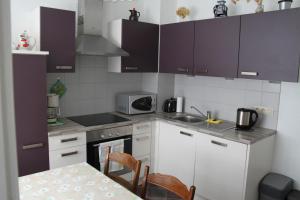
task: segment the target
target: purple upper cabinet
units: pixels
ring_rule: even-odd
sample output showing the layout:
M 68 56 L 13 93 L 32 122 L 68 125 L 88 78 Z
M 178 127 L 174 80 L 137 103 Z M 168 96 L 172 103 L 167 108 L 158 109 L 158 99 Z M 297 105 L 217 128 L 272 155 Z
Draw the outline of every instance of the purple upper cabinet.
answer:
M 121 63 L 122 72 L 158 72 L 158 55 L 159 33 L 159 25 L 141 22 L 131 21 L 122 19 L 122 44 L 121 46 L 126 52 L 130 53 L 128 57 L 122 57 L 121 59 L 122 65 Z
M 184 23 L 179 23 L 163 25 L 161 27 L 160 34 L 161 32 L 160 39 L 160 72 L 163 73 L 189 74 L 193 74 L 193 69 L 194 63 L 193 64 L 194 47 L 194 22 L 182 22 Z
M 239 73 L 239 77 L 245 78 L 280 81 L 297 82 L 298 80 L 300 45 L 300 9 L 289 9 L 289 10 L 270 12 L 241 16 L 240 52 Z
M 19 176 L 22 176 L 38 172 L 44 171 L 49 169 L 48 137 L 47 128 L 47 85 L 46 76 L 47 56 L 37 55 L 26 55 L 14 54 L 13 57 L 14 94 L 15 108 L 16 133 L 18 160 Z
M 76 22 L 75 12 L 51 8 L 41 7 L 40 14 L 40 18 L 41 50 L 44 51 L 49 51 L 48 63 L 47 68 L 47 72 L 75 72 L 75 58 L 76 54 L 75 49 L 75 20 Z
M 239 43 L 240 25 L 240 17 L 238 16 L 236 17 L 230 17 L 213 19 L 197 21 L 195 23 L 195 39 L 194 62 L 194 73 L 197 75 L 209 76 L 222 77 L 235 78 L 237 77 L 238 65 Z

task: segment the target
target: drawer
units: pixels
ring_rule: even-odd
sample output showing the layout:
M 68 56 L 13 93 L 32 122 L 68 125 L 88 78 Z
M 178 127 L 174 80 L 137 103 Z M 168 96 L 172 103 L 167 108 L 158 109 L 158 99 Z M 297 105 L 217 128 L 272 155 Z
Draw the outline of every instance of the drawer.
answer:
M 73 147 L 77 146 L 86 145 L 86 133 L 84 132 L 80 132 L 78 133 L 67 134 L 65 135 L 55 136 L 49 137 L 49 149 L 50 151 L 53 150 L 65 149 L 66 148 Z
M 132 152 L 133 156 L 143 156 L 149 154 L 150 154 L 151 150 L 151 134 L 140 134 L 138 135 L 133 135 L 132 150 L 133 150 Z
M 133 124 L 133 135 L 141 134 L 150 133 L 151 133 L 151 122 L 142 122 L 144 123 Z
M 85 162 L 87 161 L 86 154 L 86 145 L 81 145 L 83 146 L 71 147 L 69 148 L 52 151 L 49 152 L 50 168 L 51 169 L 62 167 L 69 165 Z

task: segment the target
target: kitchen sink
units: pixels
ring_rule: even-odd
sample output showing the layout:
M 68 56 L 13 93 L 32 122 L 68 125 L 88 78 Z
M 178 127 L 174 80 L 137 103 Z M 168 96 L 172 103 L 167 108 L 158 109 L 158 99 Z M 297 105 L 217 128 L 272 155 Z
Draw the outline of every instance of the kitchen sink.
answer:
M 177 116 L 172 118 L 172 119 L 184 122 L 195 123 L 197 123 L 202 122 L 206 120 L 205 118 L 197 117 L 189 115 L 185 115 L 187 116 Z

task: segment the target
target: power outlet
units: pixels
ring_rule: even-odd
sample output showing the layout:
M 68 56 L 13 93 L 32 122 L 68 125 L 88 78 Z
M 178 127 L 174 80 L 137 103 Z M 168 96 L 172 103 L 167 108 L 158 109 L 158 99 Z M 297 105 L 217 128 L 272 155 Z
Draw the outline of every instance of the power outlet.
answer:
M 254 106 L 255 110 L 259 113 L 270 115 L 273 115 L 273 109 L 269 107 L 259 106 Z

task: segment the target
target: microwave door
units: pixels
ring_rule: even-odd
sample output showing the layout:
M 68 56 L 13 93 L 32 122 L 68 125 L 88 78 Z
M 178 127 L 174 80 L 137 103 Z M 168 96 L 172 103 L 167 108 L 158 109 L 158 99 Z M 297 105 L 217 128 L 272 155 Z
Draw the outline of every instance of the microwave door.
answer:
M 150 97 L 142 97 L 144 98 L 140 98 L 136 100 L 133 103 L 132 101 L 132 106 L 131 104 L 132 108 L 133 108 L 140 111 L 151 111 L 152 107 L 152 98 Z

